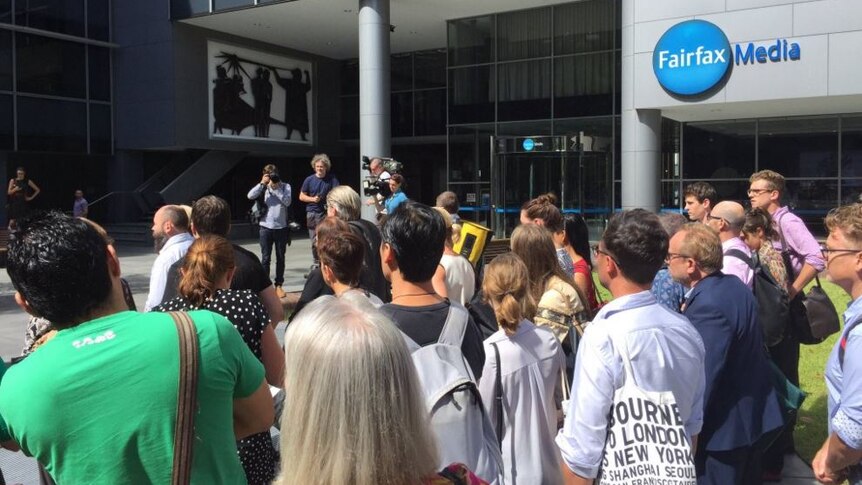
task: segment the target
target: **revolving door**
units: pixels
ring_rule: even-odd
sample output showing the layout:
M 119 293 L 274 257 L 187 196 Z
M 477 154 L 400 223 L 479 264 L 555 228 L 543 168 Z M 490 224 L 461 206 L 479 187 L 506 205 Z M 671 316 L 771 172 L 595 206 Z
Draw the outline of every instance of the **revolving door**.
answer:
M 612 188 L 613 181 L 610 139 L 594 137 L 580 133 L 568 136 L 520 137 L 500 137 L 492 139 L 491 190 L 492 229 L 496 238 L 507 238 L 519 222 L 520 208 L 523 203 L 544 193 L 552 192 L 557 196 L 562 213 L 580 213 L 591 227 L 591 234 L 601 231 L 613 209 Z

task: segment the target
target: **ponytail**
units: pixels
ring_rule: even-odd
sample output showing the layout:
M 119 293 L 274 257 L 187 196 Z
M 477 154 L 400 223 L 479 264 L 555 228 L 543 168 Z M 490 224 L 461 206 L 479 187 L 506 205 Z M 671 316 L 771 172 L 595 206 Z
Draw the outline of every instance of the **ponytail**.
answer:
M 485 269 L 485 274 L 482 287 L 483 294 L 494 310 L 498 325 L 508 336 L 515 333 L 521 321 L 532 316 L 535 312 L 535 303 L 529 291 L 529 280 L 526 266 L 516 254 L 510 252 L 498 256 L 491 261 Z
M 189 247 L 182 270 L 182 275 L 178 287 L 179 294 L 194 307 L 200 307 L 215 294 L 217 283 L 230 271 L 234 268 L 234 257 L 232 245 L 223 237 L 212 235 L 205 235 L 198 239 Z

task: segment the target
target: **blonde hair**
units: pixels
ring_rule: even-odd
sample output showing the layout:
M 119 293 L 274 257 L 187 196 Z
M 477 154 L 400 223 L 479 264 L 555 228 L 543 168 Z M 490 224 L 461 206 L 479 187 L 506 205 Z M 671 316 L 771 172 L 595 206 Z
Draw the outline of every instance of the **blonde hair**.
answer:
M 336 212 L 336 216 L 345 221 L 357 220 L 361 218 L 361 201 L 359 195 L 354 189 L 347 185 L 340 185 L 330 190 L 327 195 L 326 202 L 329 207 L 333 207 Z
M 533 315 L 536 310 L 535 303 L 529 291 L 529 272 L 523 261 L 515 254 L 510 252 L 502 254 L 496 257 L 486 266 L 482 286 L 482 290 L 485 298 L 493 307 L 498 324 L 508 336 L 515 333 L 521 321 L 528 315 Z
M 539 302 L 546 289 L 548 282 L 552 276 L 556 276 L 570 286 L 576 291 L 583 306 L 590 311 L 589 302 L 581 290 L 574 282 L 572 278 L 562 270 L 556 256 L 556 251 L 551 234 L 547 229 L 533 224 L 519 226 L 513 231 L 511 239 L 511 249 L 525 264 L 529 272 L 530 292 L 535 301 Z M 527 317 L 532 318 L 533 314 Z
M 331 168 L 331 161 L 327 154 L 322 153 L 320 154 L 316 154 L 312 157 L 311 161 L 311 165 L 312 169 L 314 169 L 316 162 L 320 161 L 324 163 L 328 172 Z
M 785 192 L 785 180 L 784 176 L 777 172 L 770 170 L 762 170 L 757 172 L 756 172 L 750 176 L 749 182 L 752 183 L 759 180 L 764 180 L 767 184 L 767 189 L 777 191 L 782 194 Z
M 713 273 L 722 269 L 723 265 L 723 256 L 721 242 L 716 231 L 704 224 L 697 222 L 685 224 L 680 230 L 684 235 L 680 251 L 684 254 L 694 259 L 702 271 L 707 274 Z
M 831 210 L 825 219 L 825 224 L 830 232 L 840 229 L 846 238 L 850 241 L 858 245 L 862 244 L 862 203 L 855 203 L 838 207 Z
M 228 240 L 220 236 L 212 235 L 204 235 L 194 241 L 188 249 L 182 269 L 182 274 L 178 287 L 178 292 L 181 296 L 195 307 L 200 307 L 208 299 L 212 297 L 216 290 L 216 283 L 235 267 L 233 247 Z
M 445 241 L 446 246 L 451 249 L 460 239 L 461 225 L 453 223 L 450 213 L 444 208 L 439 206 L 433 207 L 443 218 L 447 233 Z
M 436 445 L 428 423 L 428 417 L 415 369 L 402 335 L 390 320 L 370 305 L 324 295 L 306 306 L 291 323 L 285 335 L 286 370 L 284 384 L 287 391 L 282 420 L 281 449 L 281 474 L 276 484 L 329 485 L 333 484 L 386 485 L 417 484 L 436 473 L 438 463 Z

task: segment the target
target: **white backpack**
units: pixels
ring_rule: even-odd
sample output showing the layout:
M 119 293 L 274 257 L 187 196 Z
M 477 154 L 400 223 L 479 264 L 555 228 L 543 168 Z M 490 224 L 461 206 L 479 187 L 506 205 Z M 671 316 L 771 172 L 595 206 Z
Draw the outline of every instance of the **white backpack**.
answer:
M 449 313 L 437 343 L 421 347 L 405 335 L 418 376 L 430 417 L 430 425 L 436 438 L 441 468 L 456 462 L 464 464 L 478 476 L 492 484 L 503 484 L 503 463 L 495 431 L 485 410 L 471 370 L 461 351 L 461 345 L 468 325 L 469 313 L 463 306 L 450 301 Z

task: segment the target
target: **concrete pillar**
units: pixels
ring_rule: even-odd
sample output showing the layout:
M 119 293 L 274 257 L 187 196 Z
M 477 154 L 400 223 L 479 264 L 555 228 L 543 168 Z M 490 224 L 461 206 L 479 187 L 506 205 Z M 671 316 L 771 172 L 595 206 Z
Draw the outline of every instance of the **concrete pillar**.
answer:
M 371 157 L 378 156 L 388 157 L 391 153 L 390 107 L 390 0 L 359 0 L 359 69 L 360 97 L 359 101 L 360 129 L 360 154 Z M 375 220 L 375 208 L 363 204 L 363 218 Z M 360 181 L 370 174 L 360 167 Z
M 634 102 L 635 83 L 634 74 L 634 22 L 635 2 L 645 0 L 622 0 L 622 36 L 621 55 L 622 59 L 621 128 L 621 195 L 622 209 L 642 208 L 655 211 L 660 208 L 660 183 L 661 125 L 661 110 L 636 110 Z

